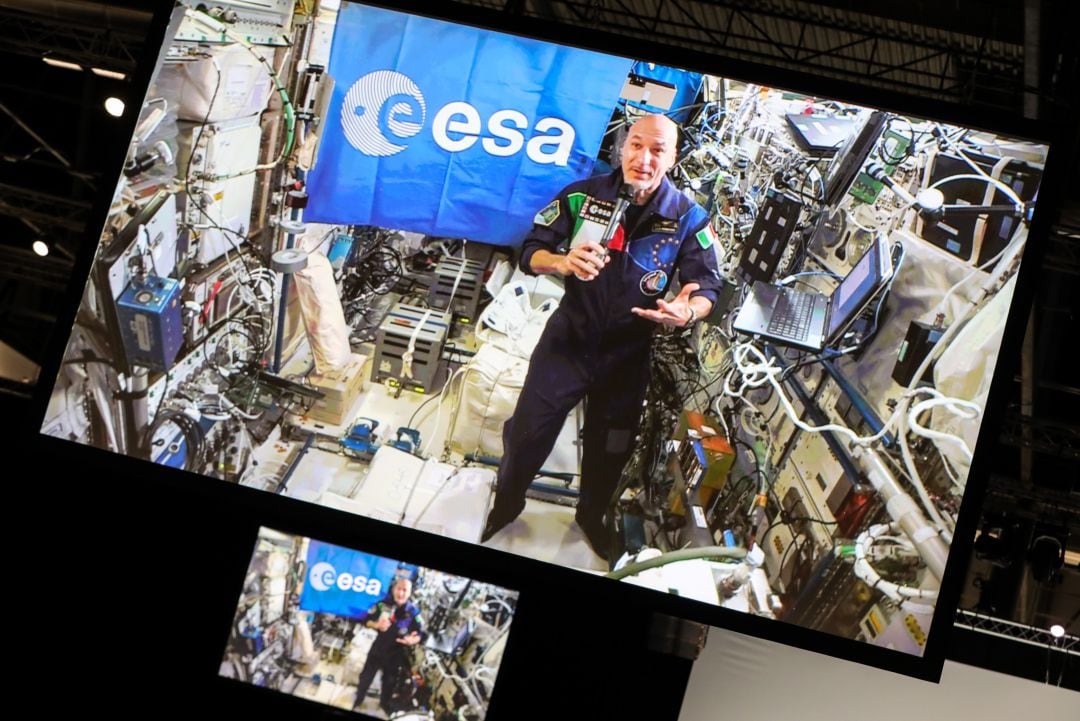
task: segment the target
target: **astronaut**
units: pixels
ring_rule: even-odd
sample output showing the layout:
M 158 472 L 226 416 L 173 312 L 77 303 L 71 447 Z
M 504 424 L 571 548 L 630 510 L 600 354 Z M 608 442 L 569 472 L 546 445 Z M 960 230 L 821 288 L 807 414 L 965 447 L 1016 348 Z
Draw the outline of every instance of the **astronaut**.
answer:
M 378 635 L 372 645 L 357 682 L 357 690 L 354 708 L 359 709 L 376 674 L 382 671 L 380 705 L 388 714 L 396 711 L 401 704 L 400 700 L 395 701 L 394 693 L 408 670 L 407 648 L 423 642 L 425 633 L 420 611 L 416 605 L 411 602 L 412 584 L 408 578 L 400 577 L 393 581 L 386 597 L 372 605 L 360 620 L 364 625 L 377 631 Z
M 716 238 L 706 211 L 678 191 L 665 176 L 676 160 L 678 130 L 675 123 L 663 115 L 648 115 L 632 125 L 622 146 L 619 170 L 572 183 L 535 215 L 533 228 L 523 243 L 520 266 L 526 273 L 564 275 L 565 295 L 537 344 L 513 416 L 503 425 L 504 455 L 499 469 L 495 500 L 481 539 L 485 542 L 519 515 L 525 505 L 525 492 L 551 451 L 567 415 L 584 397 L 585 403 L 580 493 L 575 517 L 594 551 L 606 558 L 603 518 L 632 448 L 647 384 L 650 339 L 655 326 L 686 327 L 711 312 L 721 281 L 714 245 Z M 599 244 L 621 191 L 633 197 L 606 248 Z M 662 300 L 677 270 L 681 289 L 671 301 Z

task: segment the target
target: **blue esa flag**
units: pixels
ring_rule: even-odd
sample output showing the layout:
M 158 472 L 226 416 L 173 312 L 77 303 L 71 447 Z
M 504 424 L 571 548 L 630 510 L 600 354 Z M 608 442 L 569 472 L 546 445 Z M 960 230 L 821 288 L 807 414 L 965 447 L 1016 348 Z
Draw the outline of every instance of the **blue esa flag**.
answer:
M 310 539 L 307 553 L 306 576 L 299 606 L 302 610 L 332 614 L 358 619 L 369 607 L 389 592 L 391 582 L 397 574 L 415 577 L 416 567 L 390 559 Z
M 588 176 L 633 61 L 625 59 L 367 6 L 344 4 L 339 14 L 328 69 L 335 82 L 315 165 L 308 178 L 310 198 L 304 219 L 318 222 L 374 225 L 446 237 L 462 237 L 500 245 L 519 244 L 536 215 L 566 184 Z

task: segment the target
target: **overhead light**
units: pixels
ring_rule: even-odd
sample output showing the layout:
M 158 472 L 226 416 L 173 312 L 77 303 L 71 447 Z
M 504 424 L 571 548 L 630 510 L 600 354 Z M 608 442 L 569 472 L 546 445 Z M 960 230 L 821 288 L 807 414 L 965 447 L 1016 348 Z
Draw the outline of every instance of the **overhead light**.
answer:
M 126 80 L 126 73 L 115 71 L 94 67 L 90 68 L 94 74 L 99 76 L 119 80 Z
M 43 62 L 55 67 L 78 71 L 84 69 L 79 64 L 63 60 L 47 55 L 42 57 Z
M 75 71 L 83 71 L 84 67 L 78 63 L 58 58 L 50 54 L 42 56 L 42 60 L 51 66 Z M 84 68 L 99 76 L 117 80 L 126 80 L 127 76 L 126 73 L 97 67 Z
M 125 103 L 120 98 L 114 97 L 110 97 L 105 100 L 104 105 L 107 112 L 114 117 L 119 117 L 123 115 L 125 107 Z
M 1059 624 L 1053 624 L 1049 630 L 1051 635 L 1055 638 L 1062 638 L 1065 634 L 1065 630 L 1063 626 Z
M 49 247 L 44 241 L 40 240 L 33 241 L 32 247 L 33 251 L 38 255 L 43 257 L 48 255 L 49 251 Z

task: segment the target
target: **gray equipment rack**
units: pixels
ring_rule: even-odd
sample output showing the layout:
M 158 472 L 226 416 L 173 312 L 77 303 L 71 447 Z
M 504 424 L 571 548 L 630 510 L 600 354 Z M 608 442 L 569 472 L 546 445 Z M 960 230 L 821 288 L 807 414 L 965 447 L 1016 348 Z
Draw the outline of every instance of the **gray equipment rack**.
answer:
M 443 381 L 438 373 L 442 351 L 452 322 L 451 314 L 434 308 L 430 309 L 398 303 L 388 313 L 379 326 L 371 378 L 373 382 L 384 383 L 423 393 L 434 392 Z M 406 377 L 404 358 L 415 335 L 413 348 L 410 377 Z
M 428 302 L 433 308 L 448 310 L 464 323 L 473 323 L 476 319 L 479 305 L 484 289 L 484 275 L 485 265 L 479 261 L 470 259 L 444 256 L 439 261 L 434 270 L 434 279 L 429 291 Z

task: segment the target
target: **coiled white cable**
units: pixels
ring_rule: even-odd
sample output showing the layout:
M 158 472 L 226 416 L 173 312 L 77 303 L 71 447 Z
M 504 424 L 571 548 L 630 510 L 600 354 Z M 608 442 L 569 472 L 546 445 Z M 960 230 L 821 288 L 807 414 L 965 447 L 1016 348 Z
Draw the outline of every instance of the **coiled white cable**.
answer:
M 901 609 L 911 612 L 923 614 L 933 614 L 934 605 L 916 601 L 936 601 L 938 594 L 937 589 L 923 589 L 900 585 L 884 579 L 870 563 L 867 557 L 870 549 L 876 541 L 897 538 L 891 535 L 900 529 L 896 523 L 876 524 L 860 534 L 855 541 L 855 557 L 854 574 L 872 588 L 876 589 L 899 605 Z

